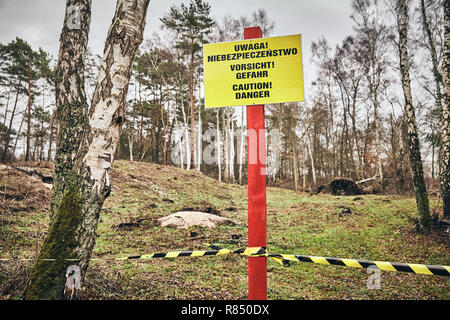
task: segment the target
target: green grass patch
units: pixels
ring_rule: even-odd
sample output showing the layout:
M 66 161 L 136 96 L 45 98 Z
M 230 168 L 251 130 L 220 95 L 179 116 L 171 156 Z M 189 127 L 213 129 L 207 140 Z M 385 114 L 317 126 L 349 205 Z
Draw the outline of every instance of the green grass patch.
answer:
M 231 249 L 247 247 L 247 187 L 222 183 L 195 172 L 157 165 L 116 161 L 112 175 L 112 193 L 105 203 L 97 231 L 98 236 L 94 250 L 94 257 L 105 258 L 179 250 L 204 250 L 212 243 Z M 416 218 L 414 197 L 372 195 L 340 197 L 320 194 L 312 196 L 278 188 L 267 188 L 268 250 L 275 253 L 283 253 L 402 262 L 450 265 L 449 238 L 434 234 L 418 234 L 412 227 L 412 219 Z M 214 256 L 198 258 L 156 259 L 145 261 L 91 261 L 84 293 L 86 299 L 247 299 L 247 258 L 237 256 Z M 450 278 L 389 272 L 381 272 L 380 289 L 368 289 L 367 282 L 370 275 L 362 269 L 304 263 L 292 263 L 291 267 L 284 267 L 268 258 L 268 299 L 449 299 Z M 34 253 L 45 238 L 35 236 L 46 230 L 48 223 L 48 212 L 22 212 L 8 218 L 9 224 L 0 225 L 2 241 L 1 257 Z M 235 221 L 237 225 L 223 225 L 212 229 L 197 227 L 188 229 L 162 228 L 155 223 L 156 219 L 187 207 L 198 209 L 210 207 L 226 217 Z M 8 281 L 8 268 L 0 264 L 0 286 Z M 140 221 L 135 227 L 120 228 L 120 224 Z M 340 214 L 345 207 L 351 209 L 351 214 Z M 437 200 L 432 198 L 430 202 L 433 209 L 437 205 Z M 10 298 L 16 296 L 14 292 L 3 296 Z

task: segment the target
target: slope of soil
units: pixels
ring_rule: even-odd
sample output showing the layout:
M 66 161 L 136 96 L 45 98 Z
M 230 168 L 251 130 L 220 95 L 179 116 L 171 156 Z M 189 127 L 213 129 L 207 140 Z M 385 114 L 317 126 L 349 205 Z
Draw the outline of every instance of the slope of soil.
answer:
M 233 249 L 245 247 L 247 243 L 247 187 L 218 182 L 199 173 L 161 165 L 115 161 L 112 173 L 112 193 L 105 203 L 99 223 L 94 257 L 100 259 L 175 250 L 204 250 L 211 244 Z M 413 220 L 416 216 L 414 199 L 410 197 L 371 195 L 349 196 L 334 196 L 323 194 L 310 196 L 279 188 L 271 188 L 267 190 L 268 250 L 272 252 L 402 262 L 450 265 L 450 249 L 448 232 L 418 234 L 413 227 Z M 247 299 L 247 258 L 226 255 L 210 257 L 121 261 L 96 260 L 91 262 L 82 293 L 83 299 Z M 367 282 L 369 275 L 365 270 L 303 263 L 295 263 L 288 269 L 269 259 L 268 264 L 268 295 L 270 299 L 449 299 L 450 279 L 441 277 L 388 272 L 381 272 L 381 289 L 368 289 Z M 44 240 L 48 224 L 49 189 L 23 172 L 0 169 L 0 189 L 4 194 L 0 197 L 0 258 L 34 258 Z M 237 223 L 220 225 L 214 228 L 195 226 L 184 229 L 160 227 L 158 219 L 179 211 L 202 211 L 230 219 Z M 12 261 L 0 263 L 0 299 L 19 299 L 32 262 Z M 40 164 L 35 166 L 38 170 L 48 170 L 52 166 Z M 437 198 L 431 200 L 432 210 L 438 211 Z M 347 214 L 340 214 L 348 207 Z

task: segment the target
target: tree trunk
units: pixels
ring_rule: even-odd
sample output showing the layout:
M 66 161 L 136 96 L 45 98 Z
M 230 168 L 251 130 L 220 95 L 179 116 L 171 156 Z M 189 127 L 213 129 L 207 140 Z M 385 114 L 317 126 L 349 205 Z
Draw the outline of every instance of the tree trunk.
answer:
M 7 149 L 8 149 L 6 141 L 10 131 L 6 132 L 6 128 L 7 116 L 10 98 L 13 87 L 11 84 L 9 89 L 5 106 L 5 112 L 3 122 L 3 126 L 1 127 L 0 136 L 2 140 L 1 141 L 4 145 L 2 157 L 2 161 L 5 161 Z M 18 92 L 17 90 L 17 98 L 18 96 L 19 90 Z
M 377 169 L 379 177 L 380 182 L 382 185 L 383 190 L 384 188 L 384 179 L 382 163 L 381 158 L 381 136 L 380 129 L 381 123 L 379 117 L 379 112 L 378 114 L 379 107 L 377 95 L 376 91 L 374 94 L 374 120 L 376 141 L 377 163 Z
M 428 228 L 430 224 L 430 217 L 428 197 L 423 175 L 423 170 L 420 150 L 419 137 L 417 131 L 415 116 L 415 111 L 413 106 L 410 82 L 409 69 L 409 59 L 407 47 L 408 16 L 406 0 L 399 0 L 399 15 L 398 20 L 399 42 L 400 69 L 401 73 L 402 86 L 404 94 L 406 119 L 408 128 L 408 137 L 410 161 L 413 174 L 413 179 L 417 206 L 420 222 L 420 226 L 424 228 Z
M 197 142 L 197 166 L 196 168 L 199 173 L 201 171 L 202 155 L 202 149 L 203 151 L 202 144 L 202 125 L 201 112 L 201 108 L 199 108 L 198 117 L 198 123 Z
M 56 116 L 56 112 L 54 110 L 53 112 L 50 120 L 49 131 L 50 129 L 49 136 L 49 145 L 47 157 L 47 161 L 51 161 L 51 157 L 53 141 L 54 137 L 54 121 Z
M 305 138 L 308 140 L 307 143 L 308 151 L 311 163 L 311 167 L 313 180 L 314 186 L 316 186 L 316 178 L 315 167 L 313 154 L 312 152 L 311 141 L 310 137 Z
M 399 122 L 398 128 L 397 130 L 399 138 L 399 189 L 402 191 L 406 190 L 405 189 L 405 177 L 407 169 L 407 160 L 405 154 L 405 136 L 404 132 L 407 130 L 404 130 L 405 126 L 405 114 L 403 114 Z
M 440 182 L 443 195 L 444 217 L 448 219 L 450 216 L 450 105 L 450 30 L 450 5 L 449 1 L 444 1 L 444 51 L 443 68 L 444 100 L 442 107 L 442 122 L 441 126 L 442 134 L 442 145 L 440 169 Z
M 378 88 L 380 84 L 380 73 L 379 69 L 381 62 L 377 61 L 376 52 L 376 39 L 374 34 L 374 30 L 367 26 L 365 26 L 366 31 L 368 34 L 369 45 L 370 59 L 370 66 L 371 72 L 367 74 L 367 78 L 369 82 L 369 87 L 374 109 L 374 125 L 376 146 L 377 160 L 377 171 L 379 175 L 379 179 L 383 189 L 384 189 L 384 177 L 381 156 L 381 122 L 379 116 Z
M 28 87 L 27 91 L 28 99 L 26 113 L 27 111 L 27 127 L 26 142 L 26 146 L 25 161 L 29 161 L 30 159 L 31 138 L 31 110 L 32 102 L 31 81 L 31 73 L 29 70 L 28 77 Z
M 229 183 L 229 145 L 228 126 L 228 122 L 226 121 L 228 114 L 228 110 L 226 107 L 223 113 L 223 122 L 224 142 L 224 149 L 223 147 L 225 159 L 224 164 L 224 180 Z
M 299 184 L 298 182 L 299 178 L 298 163 L 298 157 L 297 152 L 298 154 L 297 147 L 297 137 L 295 132 L 295 128 L 293 128 L 292 137 L 292 142 L 291 140 L 293 153 L 292 156 L 293 160 L 293 164 L 294 184 L 294 190 L 297 191 L 298 191 Z
M 436 106 L 441 109 L 442 101 L 441 84 L 442 80 L 442 76 L 439 71 L 438 66 L 437 52 L 436 49 L 435 44 L 429 24 L 426 12 L 425 1 L 421 0 L 421 6 L 422 22 L 424 29 L 426 38 L 428 39 L 429 49 L 430 54 L 432 63 L 433 73 L 435 81 Z
M 302 146 L 302 191 L 305 192 L 306 190 L 306 172 L 307 174 L 306 165 L 306 158 L 305 147 L 305 143 L 303 143 Z
M 140 117 L 139 132 L 138 149 L 138 154 L 140 158 L 142 158 L 144 153 L 143 149 L 143 141 L 144 113 L 144 109 L 142 101 L 141 88 L 141 82 L 139 82 L 139 97 Z
M 130 131 L 128 134 L 129 150 L 129 158 L 130 162 L 133 162 L 134 161 L 133 156 L 133 139 L 132 134 Z
M 9 103 L 12 90 L 13 89 L 13 85 L 10 85 L 10 89 L 8 90 L 7 101 L 6 99 L 5 110 L 4 118 L 3 121 L 3 125 L 0 134 L 1 137 L 4 137 L 6 126 L 8 110 Z M 17 90 L 17 97 L 18 97 L 19 90 Z M 17 98 L 15 99 L 17 100 Z
M 177 144 L 179 145 L 180 159 L 180 168 L 183 169 L 184 169 L 184 153 L 183 148 L 182 135 L 184 134 L 181 134 L 179 138 L 179 143 L 175 139 L 175 146 Z M 178 119 L 175 111 L 174 123 L 175 121 L 175 126 L 177 129 L 178 130 L 179 128 Z M 176 139 L 178 138 L 177 134 L 175 137 L 175 138 Z
M 80 267 L 81 278 L 84 279 L 95 242 L 95 234 L 102 205 L 111 190 L 109 174 L 114 158 L 124 117 L 124 110 L 134 56 L 142 40 L 146 14 L 149 0 L 118 0 L 113 20 L 106 40 L 103 58 L 89 116 L 89 120 L 71 172 L 65 177 L 66 187 L 59 206 L 55 214 L 46 239 L 34 267 L 25 291 L 25 299 L 63 299 L 65 273 L 66 269 L 69 265 L 76 264 Z M 75 263 L 66 259 L 77 259 Z M 51 261 L 42 259 L 56 259 Z
M 190 67 L 190 80 L 189 84 L 190 96 L 191 126 L 190 147 L 191 160 L 192 162 L 191 164 L 192 168 L 195 168 L 194 154 L 195 150 L 194 146 L 195 126 L 195 110 L 194 103 L 195 105 L 194 94 L 194 51 L 191 52 L 190 64 L 189 69 Z
M 68 0 L 66 3 L 66 13 L 60 39 L 60 45 L 56 75 L 56 117 L 59 128 L 57 138 L 57 144 L 55 154 L 55 165 L 54 180 L 51 199 L 51 219 L 58 210 L 58 207 L 64 194 L 67 183 L 66 180 L 70 173 L 74 164 L 75 157 L 80 145 L 87 121 L 88 107 L 88 103 L 86 97 L 84 75 L 85 61 L 91 17 L 91 0 Z M 80 23 L 79 28 L 73 29 L 72 23 L 73 5 L 79 10 L 79 15 Z
M 16 109 L 19 95 L 19 91 L 17 91 L 14 104 L 9 123 L 8 130 L 5 135 L 4 138 L 4 145 L 5 143 L 3 154 L 3 159 L 1 160 L 6 161 L 7 159 L 7 153 L 9 148 L 9 144 L 11 139 L 11 132 Z M 9 96 L 8 99 L 9 101 Z M 8 103 L 6 106 L 7 107 Z
M 186 112 L 184 108 L 184 101 L 182 101 L 182 109 L 184 124 L 185 143 L 186 145 L 186 169 L 189 170 L 190 170 L 191 166 L 191 158 L 193 154 L 190 151 L 191 142 L 189 137 L 188 122 Z
M 164 109 L 163 105 L 161 105 L 161 109 L 162 119 L 161 121 L 163 130 L 162 136 L 163 142 L 163 156 L 162 163 L 165 165 L 167 165 L 167 140 L 169 125 L 169 118 L 170 110 L 169 106 L 171 106 L 168 104 L 167 116 L 166 118 L 167 120 L 165 124 L 164 119 Z
M 17 132 L 17 133 L 14 145 L 12 152 L 12 157 L 14 157 L 17 146 L 21 131 L 22 131 L 23 124 L 25 119 L 25 113 L 22 117 L 22 119 L 20 123 L 19 128 Z
M 351 115 L 352 127 L 353 139 L 355 146 L 356 154 L 358 162 L 357 164 L 356 173 L 357 179 L 360 179 L 362 176 L 362 163 L 360 145 L 360 140 L 358 136 L 356 125 L 356 112 L 357 98 L 359 83 L 359 81 L 354 85 L 353 90 L 354 88 L 352 99 L 352 111 Z
M 44 142 L 44 137 L 43 135 L 40 139 L 40 144 L 39 157 L 39 161 L 43 161 Z M 41 131 L 44 132 L 44 122 L 42 122 L 41 125 Z
M 166 150 L 165 165 L 168 165 L 168 153 L 170 146 L 171 148 L 171 143 L 174 125 L 176 123 L 172 120 L 170 123 L 170 117 L 168 116 L 167 115 L 166 120 L 167 118 L 167 123 L 166 127 L 167 129 L 166 133 L 167 135 L 165 148 Z M 170 105 L 168 105 L 168 114 L 169 116 L 170 112 Z

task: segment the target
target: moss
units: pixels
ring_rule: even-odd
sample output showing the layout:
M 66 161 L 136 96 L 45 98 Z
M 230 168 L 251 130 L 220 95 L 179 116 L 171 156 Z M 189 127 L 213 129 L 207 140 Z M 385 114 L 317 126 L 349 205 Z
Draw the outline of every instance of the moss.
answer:
M 82 140 L 87 119 L 88 106 L 86 100 L 62 104 L 58 106 L 58 119 L 60 129 L 58 133 L 58 142 L 55 157 L 55 161 L 54 180 L 52 192 L 51 215 L 52 219 L 57 209 L 67 186 L 66 177 L 70 176 L 74 164 L 76 152 L 78 150 Z
M 49 229 L 48 235 L 43 245 L 42 249 L 36 262 L 24 293 L 25 299 L 62 299 L 65 279 L 65 274 L 66 268 L 75 262 L 68 261 L 65 259 L 77 259 L 73 251 L 77 246 L 76 231 L 82 221 L 82 198 L 77 182 L 73 180 L 66 190 L 62 198 L 59 208 Z M 46 261 L 43 259 L 56 259 L 51 261 Z

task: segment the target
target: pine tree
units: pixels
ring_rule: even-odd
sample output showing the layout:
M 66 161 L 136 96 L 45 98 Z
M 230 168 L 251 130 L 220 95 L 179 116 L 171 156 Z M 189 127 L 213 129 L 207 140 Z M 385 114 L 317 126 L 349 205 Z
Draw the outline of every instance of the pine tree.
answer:
M 210 16 L 210 5 L 202 0 L 191 0 L 190 4 L 187 6 L 182 3 L 179 8 L 175 6 L 170 7 L 169 14 L 161 19 L 162 23 L 169 29 L 173 30 L 178 34 L 177 46 L 183 50 L 188 58 L 189 62 L 189 70 L 190 78 L 189 82 L 190 104 L 190 126 L 191 130 L 190 141 L 190 145 L 191 161 L 194 161 L 194 157 L 195 107 L 194 90 L 195 86 L 194 79 L 194 72 L 199 62 L 198 55 L 201 51 L 201 45 L 207 42 L 205 37 L 211 32 L 215 22 Z M 196 167 L 192 162 L 192 168 Z

